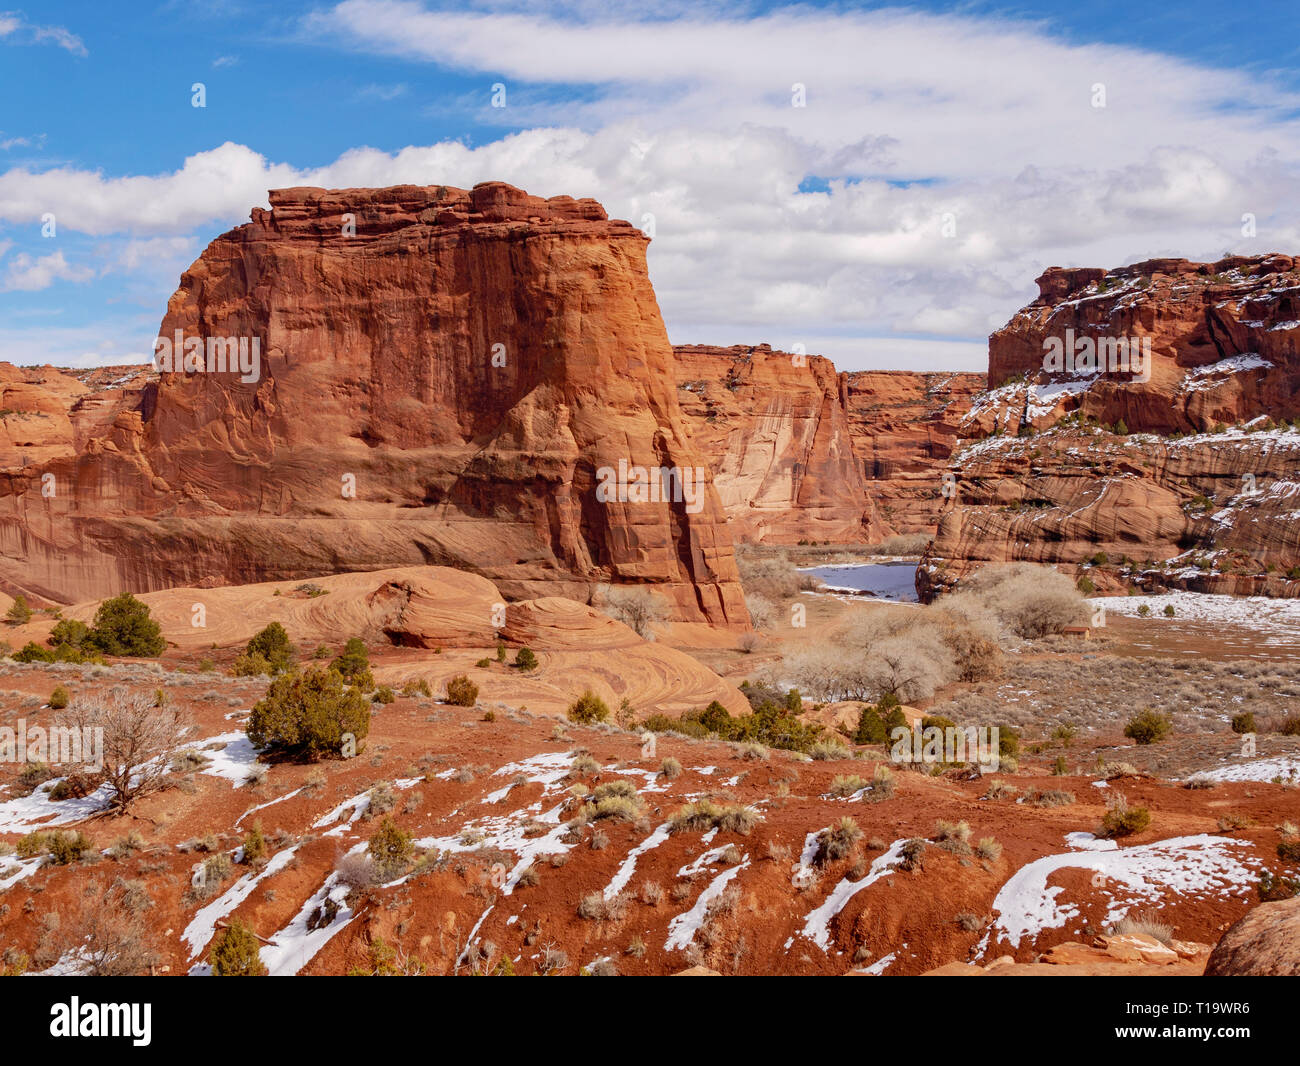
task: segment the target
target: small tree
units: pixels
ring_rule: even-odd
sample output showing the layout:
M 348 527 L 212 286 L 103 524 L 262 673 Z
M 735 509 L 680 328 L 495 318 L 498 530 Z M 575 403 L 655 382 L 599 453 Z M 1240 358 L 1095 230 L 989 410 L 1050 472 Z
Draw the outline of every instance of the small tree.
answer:
M 292 669 L 296 650 L 290 641 L 287 633 L 279 622 L 272 622 L 248 640 L 243 657 L 251 665 L 265 664 L 266 668 L 257 672 L 279 674 Z
M 260 944 L 252 930 L 236 917 L 214 940 L 209 957 L 213 976 L 265 976 L 268 971 L 260 956 Z
M 68 705 L 70 697 L 68 690 L 62 685 L 57 685 L 51 694 L 49 701 L 50 709 L 59 710 L 65 709 Z
M 19 594 L 14 599 L 6 615 L 6 621 L 12 625 L 23 625 L 29 622 L 32 616 L 32 612 L 24 596 Z
M 364 691 L 370 691 L 374 686 L 366 645 L 362 639 L 354 637 L 348 639 L 341 654 L 332 660 L 330 667 L 351 684 L 358 686 Z
M 312 760 L 327 754 L 344 755 L 345 740 L 349 735 L 357 744 L 369 734 L 370 709 L 362 693 L 347 684 L 337 671 L 317 668 L 301 673 L 284 674 L 272 681 L 265 698 L 254 706 L 247 725 L 247 735 L 254 746 L 278 749 Z
M 60 717 L 60 723 L 76 731 L 82 737 L 96 735 L 94 730 L 102 730 L 102 779 L 109 786 L 111 806 L 119 813 L 126 812 L 134 802 L 165 787 L 169 756 L 187 723 L 177 703 L 158 709 L 151 697 L 114 688 L 108 695 L 79 696 Z
M 523 647 L 517 652 L 514 666 L 526 672 L 536 669 L 538 665 L 538 661 L 534 653 L 528 647 Z
M 458 675 L 447 681 L 447 702 L 454 705 L 469 707 L 474 706 L 477 700 L 479 689 L 466 675 Z
M 153 619 L 147 606 L 128 592 L 100 603 L 85 643 L 109 655 L 151 657 L 161 655 L 166 646 L 159 624 Z
M 590 690 L 586 690 L 568 709 L 567 716 L 569 720 L 586 725 L 590 725 L 608 720 L 610 712 L 608 706 Z

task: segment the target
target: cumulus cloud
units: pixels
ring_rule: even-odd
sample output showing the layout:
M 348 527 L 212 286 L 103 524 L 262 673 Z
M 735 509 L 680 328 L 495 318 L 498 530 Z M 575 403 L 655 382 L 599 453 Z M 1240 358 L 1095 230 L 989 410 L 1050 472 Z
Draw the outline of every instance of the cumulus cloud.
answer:
M 57 281 L 84 282 L 95 276 L 91 268 L 73 266 L 67 262 L 62 250 L 45 256 L 34 257 L 26 253 L 18 253 L 9 262 L 3 285 L 4 291 L 37 291 L 45 289 Z
M 966 359 L 971 369 L 983 366 L 982 338 L 1034 294 L 1032 278 L 1048 265 L 1115 265 L 1162 254 L 1195 257 L 1293 248 L 1300 244 L 1300 209 L 1292 195 L 1300 170 L 1300 97 L 1268 79 L 1129 47 L 1064 42 L 1033 25 L 1001 19 L 885 9 L 869 12 L 792 9 L 752 17 L 719 4 L 699 12 L 684 5 L 646 17 L 630 4 L 588 4 L 567 15 L 539 15 L 524 3 L 438 10 L 404 0 L 349 0 L 303 18 L 298 33 L 313 42 L 483 75 L 483 93 L 439 104 L 471 124 L 509 124 L 511 131 L 473 147 L 455 140 L 388 151 L 358 146 L 323 166 L 304 169 L 230 142 L 191 156 L 171 173 L 115 177 L 75 167 L 0 172 L 0 222 L 26 224 L 53 210 L 63 230 L 144 240 L 181 237 L 242 221 L 270 188 L 304 184 L 334 187 L 509 181 L 539 195 L 595 196 L 615 215 L 654 231 L 649 268 L 674 341 L 803 343 L 850 368 L 888 355 L 904 367 Z M 508 107 L 492 109 L 489 86 L 497 80 L 508 84 Z M 359 89 L 376 100 L 406 85 Z M 1242 215 L 1254 215 L 1257 237 L 1242 236 Z

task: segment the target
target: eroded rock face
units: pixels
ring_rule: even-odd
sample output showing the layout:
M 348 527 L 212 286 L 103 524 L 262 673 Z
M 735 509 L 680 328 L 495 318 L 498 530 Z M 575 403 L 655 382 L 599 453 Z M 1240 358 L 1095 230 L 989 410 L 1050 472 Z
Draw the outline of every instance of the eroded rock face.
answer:
M 1300 583 L 1288 576 L 1300 560 L 1300 530 L 1293 519 L 1300 502 L 1300 436 L 1284 423 L 1300 413 L 1295 389 L 1300 377 L 1300 271 L 1290 256 L 1272 255 L 1207 263 L 1157 259 L 1112 271 L 1050 269 L 1039 280 L 1040 296 L 990 338 L 990 391 L 978 396 L 958 429 L 963 441 L 951 462 L 957 493 L 941 510 L 932 558 L 917 580 L 923 598 L 941 590 L 982 562 L 1020 560 L 1076 565 L 1098 552 L 1137 563 L 1139 584 L 1154 591 L 1175 588 L 1234 594 L 1297 596 Z M 1126 371 L 1044 370 L 1044 360 L 1053 350 L 1086 353 L 1085 339 L 1108 365 L 1126 353 L 1106 346 L 1121 339 L 1140 342 L 1143 365 Z
M 1300 897 L 1288 900 L 1260 904 L 1229 928 L 1211 954 L 1205 972 L 1205 976 L 1300 976 Z
M 254 338 L 261 347 L 257 372 L 163 372 L 155 388 L 68 453 L 3 477 L 0 527 L 1 577 L 17 588 L 62 601 L 181 585 L 201 586 L 427 563 L 464 566 L 493 579 L 508 596 L 564 593 L 582 599 L 595 581 L 643 583 L 665 594 L 679 619 L 742 626 L 748 623 L 721 504 L 677 404 L 672 353 L 646 271 L 646 238 L 626 222 L 609 220 L 595 201 L 534 197 L 500 182 L 466 190 L 438 186 L 351 190 L 289 189 L 270 193 L 271 208 L 214 241 L 184 275 L 162 322 L 161 338 Z M 630 472 L 683 471 L 664 501 L 638 502 L 637 492 L 598 499 L 597 486 L 621 461 Z M 41 496 L 39 475 L 55 474 L 56 495 Z
M 989 383 L 995 392 L 978 404 L 962 434 L 981 437 L 997 428 L 1015 433 L 1020 425 L 1047 426 L 1073 410 L 1111 425 L 1122 421 L 1130 431 L 1197 432 L 1262 416 L 1286 420 L 1300 415 L 1300 270 L 1292 256 L 1274 254 L 1201 263 L 1180 259 L 1151 260 L 1112 270 L 1051 268 L 1038 279 L 1040 296 L 989 337 Z M 1108 346 L 1122 340 L 1150 347 L 1150 368 L 1137 371 L 1113 371 L 1123 354 L 1111 347 L 1098 350 L 1107 370 L 1100 374 L 1077 367 L 1087 345 Z M 1044 370 L 1052 339 L 1070 342 L 1076 361 L 1051 373 Z M 1001 389 L 1022 375 L 1026 382 Z
M 934 530 L 947 499 L 942 495 L 942 477 L 957 446 L 960 427 L 976 397 L 984 390 L 986 378 L 984 374 L 893 371 L 864 371 L 847 374 L 847 398 L 851 432 L 868 481 L 868 488 L 885 523 L 898 533 L 928 533 Z
M 893 532 L 929 532 L 937 521 L 941 505 L 940 480 L 957 441 L 958 427 L 984 383 L 984 375 L 963 373 L 840 372 L 824 357 L 775 351 L 769 345 L 728 347 L 676 346 L 678 392 L 693 435 L 709 459 L 736 539 L 772 543 L 877 541 Z
M 844 543 L 878 539 L 887 532 L 870 497 L 862 465 L 857 457 L 848 414 L 846 376 L 821 356 L 797 356 L 762 345 L 755 347 L 676 346 L 676 374 L 683 410 L 691 421 L 692 433 L 714 470 L 714 479 L 737 540 L 782 544 L 810 540 Z

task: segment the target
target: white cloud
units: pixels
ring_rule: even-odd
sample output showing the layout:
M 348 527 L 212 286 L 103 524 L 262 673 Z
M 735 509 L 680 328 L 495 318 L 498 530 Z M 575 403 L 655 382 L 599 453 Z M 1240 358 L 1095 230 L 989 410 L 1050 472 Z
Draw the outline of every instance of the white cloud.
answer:
M 42 26 L 26 22 L 17 12 L 0 13 L 0 39 L 7 39 L 12 43 L 52 43 L 75 55 L 84 57 L 89 54 L 80 38 L 63 27 L 55 26 Z
M 76 267 L 66 262 L 63 252 L 59 251 L 49 255 L 37 257 L 24 253 L 15 254 L 9 265 L 2 288 L 6 291 L 39 291 L 47 288 L 56 281 L 63 280 L 75 282 L 87 281 L 94 276 L 94 271 L 88 268 Z
M 586 22 L 511 9 L 427 10 L 404 0 L 350 0 L 304 20 L 303 35 L 345 47 L 482 74 L 482 97 L 445 103 L 469 122 L 530 126 L 475 147 L 452 141 L 389 152 L 359 146 L 320 168 L 299 168 L 231 142 L 190 157 L 173 173 L 118 177 L 72 167 L 0 172 L 0 222 L 26 225 L 53 210 L 62 229 L 143 240 L 169 239 L 242 221 L 270 188 L 304 184 L 335 187 L 508 181 L 539 195 L 593 196 L 636 225 L 652 214 L 651 276 L 673 340 L 735 343 L 794 336 L 849 368 L 879 357 L 983 360 L 981 338 L 1035 294 L 1031 279 L 1049 265 L 1115 265 L 1158 255 L 1202 256 L 1300 248 L 1300 207 L 1292 194 L 1300 174 L 1300 98 L 1266 79 L 1127 47 L 1065 43 L 1035 26 L 998 19 L 886 10 L 835 12 L 800 9 L 747 18 L 722 7 L 642 20 L 629 3 L 610 9 L 589 2 Z M 507 81 L 510 107 L 496 112 L 487 104 L 490 84 Z M 806 84 L 808 107 L 789 106 L 794 82 Z M 1241 237 L 1241 215 L 1256 215 L 1259 237 Z M 1092 85 L 1105 82 L 1107 107 L 1091 107 Z M 361 88 L 377 100 L 405 84 Z M 827 191 L 800 193 L 800 184 L 813 175 Z
M 214 59 L 211 64 L 213 68 L 219 69 L 231 67 L 238 65 L 240 61 L 240 57 L 236 55 L 222 55 Z

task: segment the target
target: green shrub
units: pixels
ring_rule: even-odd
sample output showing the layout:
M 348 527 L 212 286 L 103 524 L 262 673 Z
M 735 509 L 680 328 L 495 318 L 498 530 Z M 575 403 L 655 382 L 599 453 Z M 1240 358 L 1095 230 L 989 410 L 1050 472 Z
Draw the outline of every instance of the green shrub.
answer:
M 260 862 L 266 857 L 267 849 L 266 841 L 259 821 L 246 833 L 243 842 L 243 849 L 242 862 L 247 865 L 254 865 Z
M 380 685 L 374 689 L 371 698 L 372 702 L 386 705 L 394 702 L 396 697 L 391 687 L 386 685 Z
M 370 691 L 374 686 L 373 676 L 371 672 L 367 649 L 362 639 L 354 637 L 348 639 L 342 652 L 331 662 L 330 667 L 351 684 L 355 685 L 365 691 Z
M 475 667 L 481 669 L 489 669 L 493 660 L 486 657 L 476 661 Z
M 472 707 L 476 704 L 479 692 L 479 687 L 464 674 L 451 678 L 447 683 L 447 688 L 446 702 L 456 706 Z
M 238 918 L 233 918 L 225 930 L 220 932 L 214 940 L 210 952 L 209 961 L 213 976 L 265 976 L 268 971 L 260 956 L 260 943 L 252 931 Z
M 748 808 L 736 805 L 720 805 L 706 798 L 689 803 L 678 810 L 669 820 L 669 832 L 698 831 L 704 832 L 715 828 L 721 831 L 747 834 L 758 821 L 758 815 Z
M 1124 730 L 1124 735 L 1140 745 L 1152 744 L 1161 740 L 1172 731 L 1172 723 L 1170 718 L 1147 708 L 1130 719 Z
M 414 851 L 412 835 L 398 827 L 387 815 L 368 843 L 368 852 L 383 880 L 391 880 L 402 875 L 410 864 Z
M 266 664 L 267 669 L 261 672 L 272 674 L 279 674 L 290 670 L 294 664 L 295 649 L 282 625 L 278 622 L 272 622 L 248 640 L 243 657 L 251 661 L 260 661 Z
M 59 710 L 64 709 L 68 706 L 70 695 L 67 689 L 62 685 L 57 685 L 52 692 L 49 698 L 49 705 L 51 709 Z
M 536 669 L 538 665 L 538 661 L 534 653 L 528 647 L 523 647 L 517 652 L 514 666 L 526 672 Z
M 247 725 L 247 735 L 254 746 L 280 749 L 312 760 L 326 754 L 342 754 L 345 736 L 350 734 L 358 745 L 369 734 L 370 710 L 362 694 L 348 685 L 337 671 L 316 668 L 302 673 L 283 674 L 272 682 L 265 698 L 254 706 Z
M 73 648 L 81 649 L 89 636 L 90 628 L 83 622 L 73 619 L 64 619 L 57 622 L 51 631 L 47 642 L 52 648 L 63 644 Z
M 1277 854 L 1281 860 L 1294 863 L 1300 863 L 1300 839 L 1286 839 L 1279 842 L 1277 846 Z
M 6 621 L 13 626 L 28 624 L 32 616 L 32 612 L 24 596 L 20 593 L 14 599 L 6 615 Z
M 1118 795 L 1112 801 L 1102 820 L 1100 835 L 1111 838 L 1127 836 L 1144 831 L 1150 824 L 1151 818 L 1149 810 L 1144 807 L 1130 807 L 1123 795 Z
M 129 593 L 123 594 L 102 602 L 97 609 L 93 624 L 83 643 L 107 655 L 122 656 L 155 657 L 162 654 L 166 645 L 161 635 L 161 627 L 152 617 L 148 607 Z
M 231 671 L 233 677 L 240 677 L 270 675 L 274 672 L 269 662 L 259 654 L 249 654 L 245 653 L 238 656 L 232 664 Z
M 590 725 L 608 720 L 610 712 L 608 706 L 590 690 L 586 690 L 569 708 L 567 712 L 567 718 L 571 721 L 586 725 Z
M 1256 722 L 1253 712 L 1243 712 L 1233 716 L 1231 720 L 1231 728 L 1234 733 L 1241 734 L 1253 733 L 1257 732 Z
M 842 817 L 835 824 L 819 833 L 817 839 L 817 849 L 813 861 L 819 865 L 843 858 L 849 854 L 863 833 L 857 822 L 852 817 Z
M 401 688 L 401 696 L 409 698 L 419 696 L 432 697 L 432 690 L 427 680 L 421 678 L 419 679 L 414 679 L 404 682 Z

